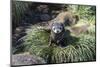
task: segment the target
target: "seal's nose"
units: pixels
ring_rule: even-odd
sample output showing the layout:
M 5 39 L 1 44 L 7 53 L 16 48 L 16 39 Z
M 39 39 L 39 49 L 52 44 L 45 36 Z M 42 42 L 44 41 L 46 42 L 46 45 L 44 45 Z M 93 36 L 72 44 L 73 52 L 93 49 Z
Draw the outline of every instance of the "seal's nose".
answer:
M 59 33 L 58 29 L 57 32 L 58 33 Z

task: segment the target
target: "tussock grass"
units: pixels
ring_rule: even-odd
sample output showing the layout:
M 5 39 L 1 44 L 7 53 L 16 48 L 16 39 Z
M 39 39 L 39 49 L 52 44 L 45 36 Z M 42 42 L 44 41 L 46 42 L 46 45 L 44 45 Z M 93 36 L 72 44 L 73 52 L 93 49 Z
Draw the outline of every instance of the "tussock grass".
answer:
M 54 45 L 55 46 L 48 46 L 50 32 L 49 34 L 48 32 L 37 27 L 34 27 L 30 29 L 26 32 L 28 33 L 27 36 L 25 36 L 23 45 L 25 46 L 25 49 L 23 50 L 28 51 L 32 54 L 34 54 L 43 58 L 44 58 L 47 63 L 57 63 L 72 62 L 87 61 L 94 61 L 96 59 L 95 44 L 95 34 L 91 36 L 90 32 L 82 34 L 81 33 L 79 37 L 75 37 L 74 35 L 74 37 L 70 36 L 66 39 L 67 45 L 66 47 L 62 47 Z M 90 30 L 90 31 L 95 32 L 95 31 Z

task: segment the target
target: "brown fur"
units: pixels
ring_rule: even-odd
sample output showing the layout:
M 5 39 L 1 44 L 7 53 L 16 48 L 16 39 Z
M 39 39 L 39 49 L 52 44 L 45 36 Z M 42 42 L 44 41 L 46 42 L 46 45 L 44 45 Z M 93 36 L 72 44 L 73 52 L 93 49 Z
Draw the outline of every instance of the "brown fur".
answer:
M 51 20 L 51 23 L 54 23 L 56 20 L 56 22 L 65 24 L 65 26 L 70 25 L 76 24 L 77 23 L 79 19 L 78 15 L 75 15 L 70 12 L 62 12 L 60 13 L 59 13 L 55 19 Z
M 78 35 L 87 31 L 88 31 L 88 29 L 89 25 L 85 24 L 86 25 L 82 25 L 77 27 L 73 27 L 69 29 L 71 33 L 75 33 L 73 34 Z

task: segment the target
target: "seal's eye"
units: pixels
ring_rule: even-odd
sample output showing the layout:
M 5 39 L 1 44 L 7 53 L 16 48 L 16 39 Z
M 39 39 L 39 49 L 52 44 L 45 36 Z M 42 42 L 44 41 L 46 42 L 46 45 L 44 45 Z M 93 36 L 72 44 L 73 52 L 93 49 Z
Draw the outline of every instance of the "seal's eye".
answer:
M 61 30 L 63 28 L 60 27 L 59 29 Z

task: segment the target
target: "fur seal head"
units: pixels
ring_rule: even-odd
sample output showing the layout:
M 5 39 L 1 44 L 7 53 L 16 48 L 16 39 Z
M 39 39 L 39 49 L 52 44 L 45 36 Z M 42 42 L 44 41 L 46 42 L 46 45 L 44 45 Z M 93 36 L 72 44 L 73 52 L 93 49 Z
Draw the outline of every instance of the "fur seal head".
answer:
M 62 32 L 63 32 L 64 28 L 64 25 L 61 23 L 53 23 L 52 26 L 51 30 L 56 34 L 58 34 Z

